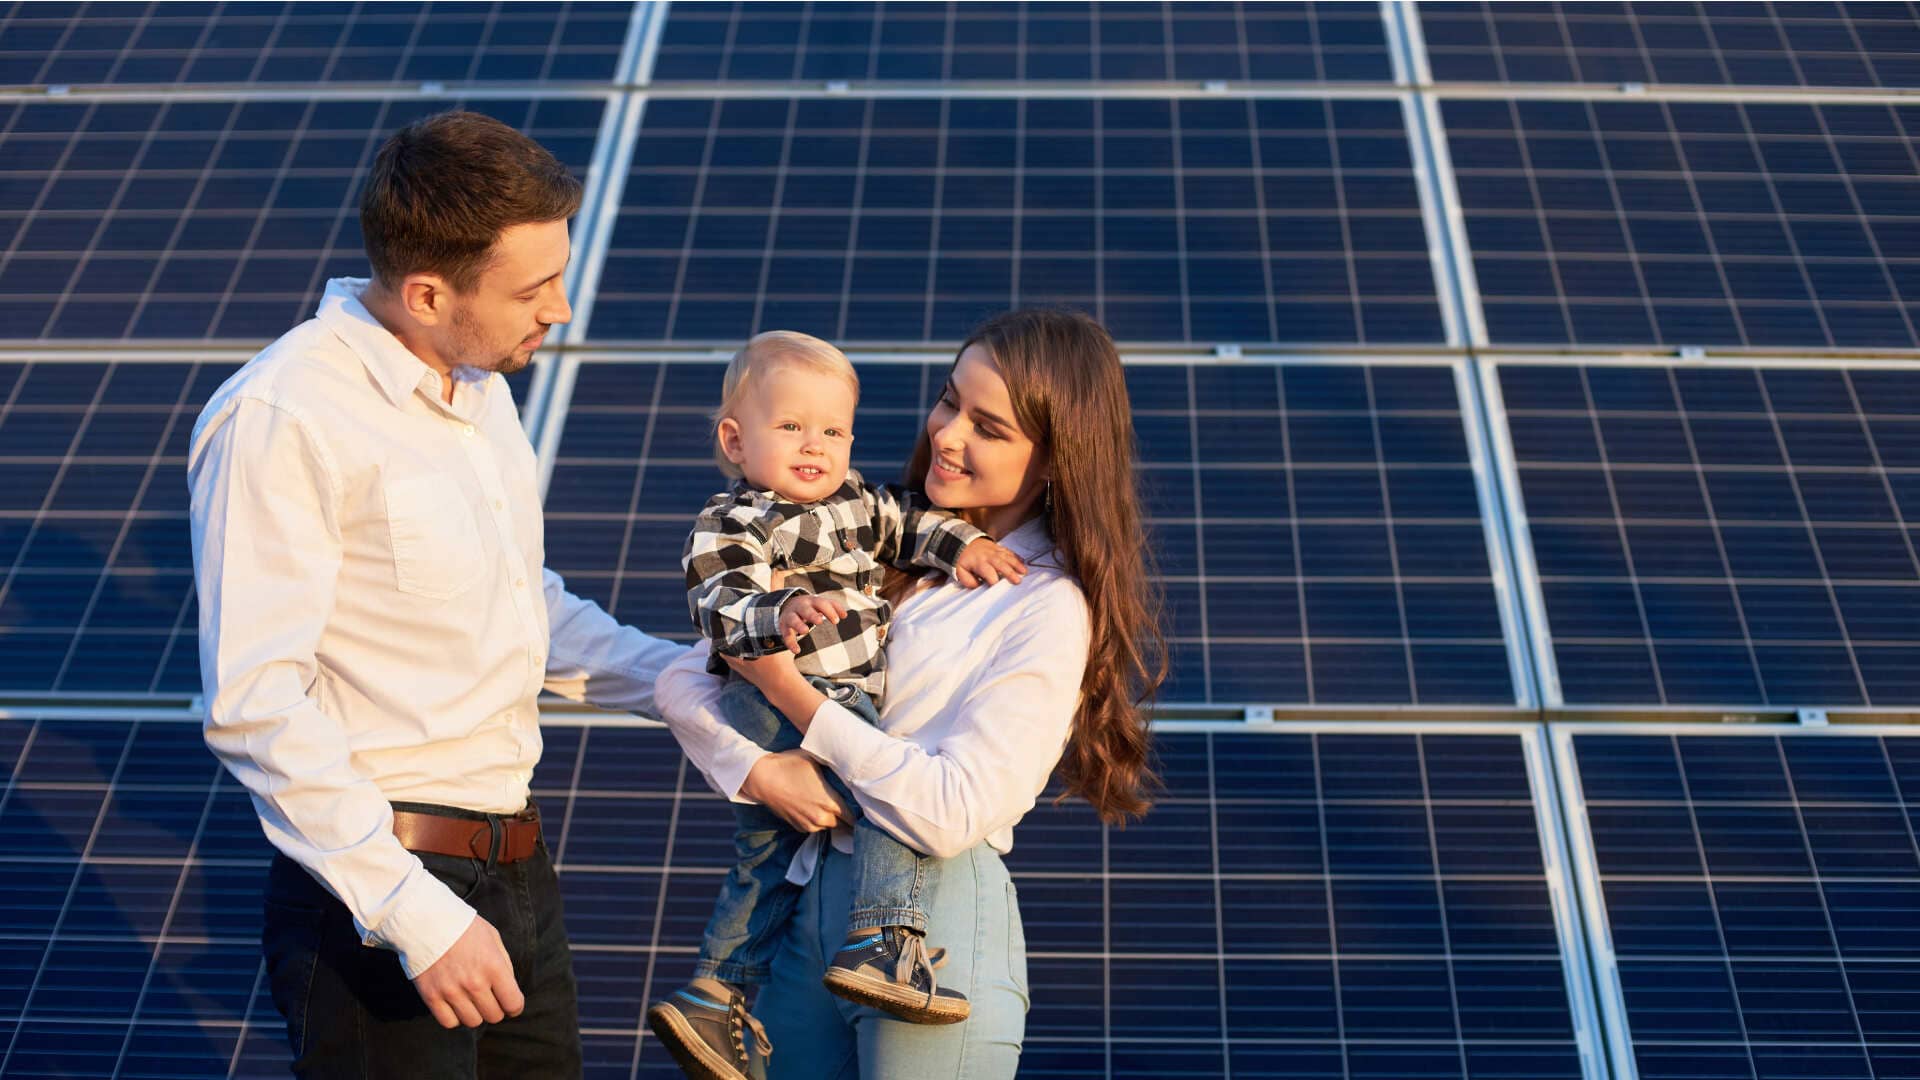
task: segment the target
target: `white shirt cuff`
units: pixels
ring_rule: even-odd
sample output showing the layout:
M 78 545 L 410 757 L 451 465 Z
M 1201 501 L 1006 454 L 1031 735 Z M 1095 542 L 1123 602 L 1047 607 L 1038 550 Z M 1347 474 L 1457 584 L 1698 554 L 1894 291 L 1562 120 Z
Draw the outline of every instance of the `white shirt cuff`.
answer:
M 849 784 L 862 778 L 860 764 L 871 756 L 876 748 L 874 739 L 883 747 L 893 739 L 831 699 L 817 707 L 800 748 L 828 766 Z
M 771 752 L 747 742 L 734 754 L 723 754 L 712 762 L 707 778 L 710 785 L 734 803 L 757 805 L 756 801 L 741 794 L 741 789 L 754 766 Z
M 472 907 L 460 899 L 443 883 L 422 866 L 415 879 L 403 887 L 399 901 L 377 932 L 363 933 L 363 941 L 370 945 L 384 945 L 397 953 L 408 978 L 415 979 L 440 959 L 469 928 L 477 914 Z

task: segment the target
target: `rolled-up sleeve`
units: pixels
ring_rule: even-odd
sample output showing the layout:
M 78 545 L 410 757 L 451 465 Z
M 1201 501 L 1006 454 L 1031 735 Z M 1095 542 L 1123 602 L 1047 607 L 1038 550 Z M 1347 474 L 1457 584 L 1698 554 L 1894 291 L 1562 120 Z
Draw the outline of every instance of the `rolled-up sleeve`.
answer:
M 1022 816 L 1035 804 L 1065 747 L 1078 703 L 1090 639 L 1090 621 L 1083 596 L 1072 582 L 1063 578 L 1037 589 L 980 672 L 967 684 L 960 722 L 932 749 L 881 731 L 829 700 L 813 716 L 802 747 L 837 773 L 853 791 L 866 817 L 914 848 L 935 858 L 956 856 Z
M 207 745 L 251 795 L 268 841 L 307 870 L 348 908 L 365 943 L 395 950 L 410 978 L 430 967 L 465 931 L 475 914 L 393 836 L 391 806 L 378 787 L 354 768 L 347 730 L 308 695 L 318 673 L 316 653 L 332 605 L 342 554 L 333 470 L 323 447 L 292 413 L 265 400 L 241 398 L 201 422 L 189 461 L 191 529 L 198 595 L 201 662 L 208 701 L 204 732 Z
M 618 710 L 658 716 L 656 685 L 663 670 L 687 651 L 683 644 L 652 636 L 617 621 L 599 605 L 568 592 L 563 579 L 549 568 L 543 571 L 544 596 L 549 616 L 550 638 L 543 688 L 568 699 Z

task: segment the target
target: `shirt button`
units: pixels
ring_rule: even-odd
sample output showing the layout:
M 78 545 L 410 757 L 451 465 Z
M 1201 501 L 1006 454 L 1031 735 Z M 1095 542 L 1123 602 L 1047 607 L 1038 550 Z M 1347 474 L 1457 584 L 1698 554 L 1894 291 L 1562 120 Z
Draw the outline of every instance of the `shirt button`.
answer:
M 875 586 L 870 584 L 864 587 L 863 591 L 865 595 L 871 598 L 877 596 L 878 592 L 878 588 Z
M 885 642 L 887 635 L 888 627 L 883 625 L 876 629 L 876 639 L 881 642 Z
M 462 432 L 465 437 L 472 438 L 476 435 L 476 430 L 473 425 L 469 424 L 464 426 Z
M 520 588 L 524 588 L 526 584 L 525 579 L 517 579 L 513 582 L 516 589 Z
M 497 511 L 503 511 L 505 507 L 504 500 L 497 499 L 493 501 L 493 508 Z

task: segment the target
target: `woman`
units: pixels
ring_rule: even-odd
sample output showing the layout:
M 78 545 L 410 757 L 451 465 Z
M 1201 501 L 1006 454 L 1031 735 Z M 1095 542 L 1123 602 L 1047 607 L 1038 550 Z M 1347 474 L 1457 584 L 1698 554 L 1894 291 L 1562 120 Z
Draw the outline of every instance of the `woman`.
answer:
M 813 688 L 784 654 L 735 666 L 807 736 L 800 750 L 767 754 L 719 723 L 711 706 L 722 684 L 702 670 L 707 654 L 699 648 L 662 677 L 658 698 L 686 753 L 721 793 L 763 803 L 802 830 L 817 832 L 847 820 L 814 762 L 836 771 L 872 822 L 941 862 L 932 889 L 927 940 L 947 947 L 940 980 L 972 1001 L 972 1018 L 951 1027 L 915 1026 L 833 997 L 820 982 L 843 939 L 849 900 L 848 855 L 812 837 L 789 875 L 806 886 L 756 1010 L 767 1038 L 748 1040 L 759 1026 L 731 1006 L 734 1045 L 770 1041 L 775 1051 L 764 1067 L 771 1077 L 1011 1077 L 1017 1068 L 1028 998 L 1024 943 L 1013 887 L 1000 856 L 1012 847 L 1011 831 L 1057 770 L 1068 792 L 1087 800 L 1107 822 L 1121 823 L 1149 808 L 1149 737 L 1139 704 L 1165 675 L 1133 474 L 1133 432 L 1122 367 L 1109 335 L 1089 318 L 1063 312 L 1025 309 L 991 319 L 965 341 L 913 456 L 907 479 L 937 505 L 955 510 L 1026 560 L 1031 569 L 1022 582 L 972 590 L 921 577 L 889 583 L 895 610 L 881 723 L 873 728 Z

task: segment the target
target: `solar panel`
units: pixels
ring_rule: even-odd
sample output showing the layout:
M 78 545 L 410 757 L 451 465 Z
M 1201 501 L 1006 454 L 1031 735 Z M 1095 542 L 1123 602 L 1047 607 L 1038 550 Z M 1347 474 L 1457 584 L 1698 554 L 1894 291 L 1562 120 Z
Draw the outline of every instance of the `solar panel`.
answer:
M 1082 805 L 1036 807 L 1008 859 L 1024 913 L 1032 992 L 1022 1076 L 1102 1076 L 1239 1075 L 1580 1078 L 1588 1023 L 1569 997 L 1567 897 L 1544 857 L 1525 744 L 1513 733 L 1358 734 L 1351 729 L 1315 733 L 1163 734 L 1159 745 L 1169 789 L 1152 816 L 1124 831 L 1105 831 Z M 0 1072 L 110 1074 L 115 1061 L 151 1063 L 194 1074 L 256 1076 L 285 1071 L 283 1031 L 258 975 L 259 902 L 268 852 L 247 799 L 203 750 L 194 720 L 0 720 L 0 735 L 27 746 L 0 806 L 1 861 L 10 882 L 0 912 Z M 566 896 L 589 1073 L 671 1075 L 672 1065 L 640 1030 L 644 1002 L 684 979 L 728 852 L 729 814 L 656 727 L 547 725 L 544 761 L 534 780 Z
M 1395 100 L 1179 100 L 1060 98 L 878 98 L 837 95 L 823 98 L 653 99 L 647 103 L 589 332 L 598 341 L 731 342 L 770 326 L 800 329 L 841 343 L 956 341 L 982 316 L 1017 304 L 1066 303 L 1096 313 L 1122 341 L 1191 342 L 1439 343 L 1445 339 L 1401 105 Z
M 1746 87 L 1830 87 L 1908 89 L 1920 86 L 1920 17 L 1910 3 L 1731 3 L 1437 2 L 1422 0 L 1418 7 L 1431 69 L 1436 81 L 1679 84 Z
M 197 363 L 136 359 L 128 362 L 0 361 L 0 555 L 0 693 L 130 693 L 197 694 L 201 690 L 185 464 L 193 425 L 210 394 L 238 367 L 239 360 Z M 524 400 L 532 367 L 510 380 L 517 400 Z
M 607 82 L 614 78 L 634 4 L 597 2 L 320 4 L 283 2 L 209 3 L 45 3 L 19 0 L 0 6 L 0 85 L 155 85 L 458 82 Z
M 1920 204 L 1920 168 L 1912 147 L 1920 116 L 1913 106 L 1781 103 L 1448 100 L 1442 108 L 1489 336 L 1495 344 L 1641 344 L 1914 349 L 1920 274 L 1914 207 Z
M 498 100 L 411 99 L 81 100 L 0 104 L 0 324 L 6 337 L 30 339 L 224 339 L 265 343 L 311 314 L 328 277 L 367 275 L 358 228 L 358 184 L 379 145 L 392 130 L 421 117 L 460 106 L 487 112 L 526 130 L 582 175 L 596 143 L 604 101 L 595 97 Z
M 654 62 L 653 82 L 940 81 L 1092 81 L 1127 82 L 1183 80 L 1392 82 L 1393 76 L 1379 7 L 1368 3 L 1006 3 L 742 3 L 682 5 L 671 9 Z
M 1259 704 L 1513 705 L 1516 695 L 1453 368 L 1446 365 L 1130 365 L 1128 367 L 1153 549 L 1166 591 L 1175 673 L 1162 698 L 1173 703 Z M 725 482 L 713 464 L 708 417 L 718 397 L 721 368 L 715 363 L 588 360 L 580 363 L 558 441 L 546 504 L 547 560 L 577 594 L 594 598 L 624 622 L 679 640 L 691 639 L 680 556 L 694 514 Z M 875 483 L 898 478 L 945 373 L 945 365 L 865 364 L 853 464 Z
M 1890 1077 L 1912 1075 L 1920 1010 L 1914 999 L 1914 963 L 1920 959 L 1920 861 L 1912 826 L 1920 784 L 1920 741 L 1907 734 L 1729 732 L 1724 734 L 1604 733 L 1562 734 L 1577 760 L 1568 780 L 1585 797 L 1574 813 L 1576 845 L 1591 848 L 1599 907 L 1587 910 L 1610 1024 L 1619 1035 L 1615 1075 L 1637 1075 L 1640 1080 L 1693 1080 L 1700 1077 Z
M 1567 702 L 1663 705 L 1886 706 L 1919 702 L 1920 565 L 1914 555 L 1920 416 L 1920 372 L 1890 368 L 1689 368 L 1516 364 L 1499 367 L 1499 382 L 1562 695 Z

